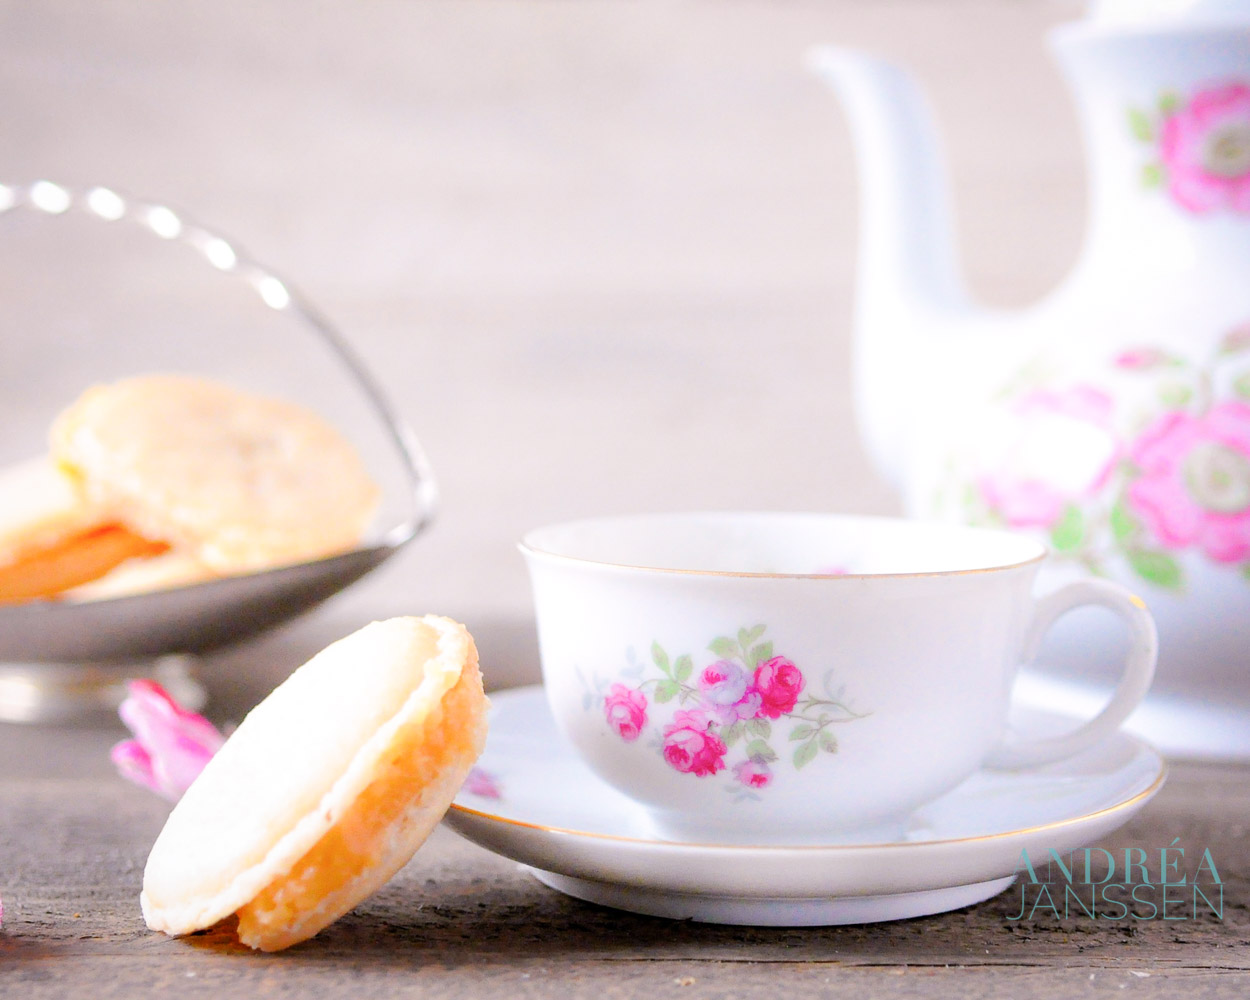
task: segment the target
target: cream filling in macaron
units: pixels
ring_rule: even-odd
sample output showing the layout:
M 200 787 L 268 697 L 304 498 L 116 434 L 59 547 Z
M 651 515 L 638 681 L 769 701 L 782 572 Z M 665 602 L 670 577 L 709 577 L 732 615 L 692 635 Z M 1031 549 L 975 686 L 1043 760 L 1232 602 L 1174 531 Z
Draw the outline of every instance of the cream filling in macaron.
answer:
M 237 914 L 239 939 L 255 948 L 274 951 L 310 937 L 373 892 L 407 862 L 443 815 L 484 745 L 487 707 L 472 639 L 463 627 L 447 619 L 430 616 L 376 622 L 326 648 L 300 668 L 247 716 L 174 808 L 152 850 L 145 871 L 141 904 L 149 926 L 177 936 L 204 929 Z

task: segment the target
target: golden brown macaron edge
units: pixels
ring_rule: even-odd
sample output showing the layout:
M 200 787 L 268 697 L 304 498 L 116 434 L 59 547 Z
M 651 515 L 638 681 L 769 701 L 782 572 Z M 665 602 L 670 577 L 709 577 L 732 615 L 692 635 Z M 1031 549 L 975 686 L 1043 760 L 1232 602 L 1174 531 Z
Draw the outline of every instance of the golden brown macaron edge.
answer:
M 413 620 L 437 632 L 436 654 L 425 662 L 421 681 L 400 706 L 359 748 L 322 797 L 318 807 L 301 816 L 254 862 L 229 875 L 218 890 L 184 899 L 153 898 L 165 895 L 148 884 L 153 860 L 159 849 L 168 849 L 159 836 L 150 856 L 139 901 L 148 927 L 175 936 L 205 929 L 236 913 L 260 896 L 269 886 L 284 879 L 350 811 L 376 778 L 378 764 L 403 741 L 404 730 L 420 729 L 430 714 L 440 710 L 445 696 L 464 679 L 470 696 L 463 728 L 471 734 L 466 753 L 456 758 L 442 775 L 430 782 L 428 795 L 414 794 L 415 815 L 431 812 L 445 798 L 448 805 L 484 743 L 487 700 L 482 692 L 475 645 L 466 629 L 454 621 L 434 615 Z M 436 823 L 442 812 L 425 824 L 415 824 L 407 809 L 396 827 L 404 833 L 396 848 L 381 852 L 376 879 L 359 879 L 351 903 L 339 898 L 329 919 L 304 935 L 309 936 L 376 889 L 410 857 Z M 399 847 L 409 851 L 401 860 Z

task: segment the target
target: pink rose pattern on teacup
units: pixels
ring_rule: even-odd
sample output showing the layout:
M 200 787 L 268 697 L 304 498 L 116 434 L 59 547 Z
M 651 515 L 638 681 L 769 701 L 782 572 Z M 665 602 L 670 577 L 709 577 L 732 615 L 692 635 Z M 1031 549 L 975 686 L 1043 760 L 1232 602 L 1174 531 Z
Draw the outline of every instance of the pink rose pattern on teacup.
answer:
M 753 677 L 742 665 L 722 658 L 700 672 L 697 683 L 704 703 L 722 722 L 730 723 L 743 719 L 751 719 L 757 715 L 762 704 L 762 697 L 758 691 L 750 688 Z
M 1143 182 L 1150 187 L 1164 187 L 1174 202 L 1190 213 L 1199 214 L 1221 210 L 1250 214 L 1250 84 L 1242 81 L 1226 81 L 1212 84 L 1196 91 L 1187 101 L 1172 93 L 1163 95 L 1152 112 L 1131 109 L 1128 122 L 1136 138 L 1151 145 L 1158 158 L 1143 167 Z
M 676 711 L 671 723 L 663 729 L 663 754 L 669 765 L 676 771 L 702 776 L 712 775 L 725 768 L 724 758 L 728 748 L 716 731 L 711 721 L 702 711 Z
M 631 742 L 637 739 L 646 721 L 647 697 L 640 691 L 631 689 L 622 684 L 618 683 L 613 685 L 605 697 L 605 715 L 609 724 L 624 741 Z
M 753 680 L 754 691 L 758 693 L 761 702 L 756 717 L 774 719 L 789 715 L 794 709 L 805 683 L 802 674 L 792 662 L 782 656 L 775 656 L 757 666 Z
M 739 783 L 748 788 L 757 789 L 766 787 L 772 781 L 772 773 L 767 764 L 748 759 L 737 764 L 734 768 L 734 774 Z
M 1123 377 L 1120 394 L 1084 381 L 1065 385 L 1021 385 L 992 423 L 1006 432 L 965 474 L 961 517 L 968 522 L 1042 531 L 1056 556 L 1076 561 L 1094 573 L 1106 573 L 1111 559 L 1122 559 L 1140 579 L 1174 591 L 1184 588 L 1185 576 L 1178 554 L 1189 551 L 1239 571 L 1250 583 L 1250 365 L 1250 327 L 1249 323 L 1226 334 L 1211 357 L 1200 363 L 1151 346 L 1126 350 L 1113 359 L 1111 369 Z M 1059 419 L 1069 422 L 1060 434 Z
M 772 642 L 762 639 L 767 627 L 760 625 L 712 640 L 707 649 L 715 658 L 697 670 L 691 654 L 671 658 L 658 642 L 652 642 L 650 671 L 656 676 L 644 677 L 633 687 L 614 681 L 603 695 L 601 705 L 605 724 L 625 742 L 634 742 L 649 728 L 654 744 L 667 764 L 677 772 L 703 778 L 725 773 L 730 779 L 730 789 L 746 797 L 769 786 L 774 778 L 773 766 L 782 759 L 773 742 L 783 735 L 792 748 L 790 763 L 796 771 L 810 764 L 821 752 L 836 753 L 839 745 L 831 727 L 863 717 L 838 698 L 814 696 L 800 667 L 787 657 L 775 654 Z M 681 706 L 666 718 L 652 718 L 651 713 L 670 702 Z

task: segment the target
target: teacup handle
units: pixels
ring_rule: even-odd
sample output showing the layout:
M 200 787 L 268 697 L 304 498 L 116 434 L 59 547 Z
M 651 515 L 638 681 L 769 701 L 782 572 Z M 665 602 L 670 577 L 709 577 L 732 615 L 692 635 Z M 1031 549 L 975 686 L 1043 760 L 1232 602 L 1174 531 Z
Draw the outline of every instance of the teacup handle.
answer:
M 1155 624 L 1143 601 L 1123 587 L 1103 580 L 1082 580 L 1065 586 L 1037 601 L 1023 646 L 1023 662 L 1027 664 L 1035 658 L 1046 633 L 1060 616 L 1077 607 L 1092 605 L 1101 606 L 1115 613 L 1128 625 L 1131 635 L 1123 672 L 1108 704 L 1092 719 L 1068 733 L 1059 736 L 1029 740 L 1008 739 L 988 756 L 985 766 L 1006 769 L 1043 764 L 1073 755 L 1097 743 L 1115 732 L 1145 696 L 1154 675 L 1158 646 Z

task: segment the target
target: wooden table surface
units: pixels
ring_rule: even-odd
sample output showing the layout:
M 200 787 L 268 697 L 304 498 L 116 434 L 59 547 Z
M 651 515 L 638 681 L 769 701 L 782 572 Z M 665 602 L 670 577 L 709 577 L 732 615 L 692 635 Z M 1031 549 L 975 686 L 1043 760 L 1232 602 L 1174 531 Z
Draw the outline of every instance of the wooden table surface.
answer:
M 833 996 L 1002 998 L 1099 996 L 1243 998 L 1250 987 L 1250 766 L 1178 764 L 1161 792 L 1133 821 L 1099 845 L 1121 855 L 1125 847 L 1183 846 L 1190 857 L 1208 848 L 1224 887 L 1222 920 L 1205 908 L 1182 908 L 1183 920 L 1058 918 L 1043 911 L 1020 921 L 1021 891 L 1012 889 L 978 906 L 931 917 L 860 927 L 780 929 L 711 926 L 636 916 L 573 900 L 543 886 L 517 866 L 439 828 L 410 864 L 382 891 L 312 940 L 275 956 L 249 952 L 223 931 L 176 940 L 146 930 L 137 901 L 146 853 L 168 810 L 162 800 L 111 777 L 0 781 L 0 886 L 5 902 L 5 928 L 0 934 L 0 985 L 6 998 L 61 998 L 87 994 L 98 999 L 185 995 L 240 996 L 410 996 L 450 998 L 704 998 Z

